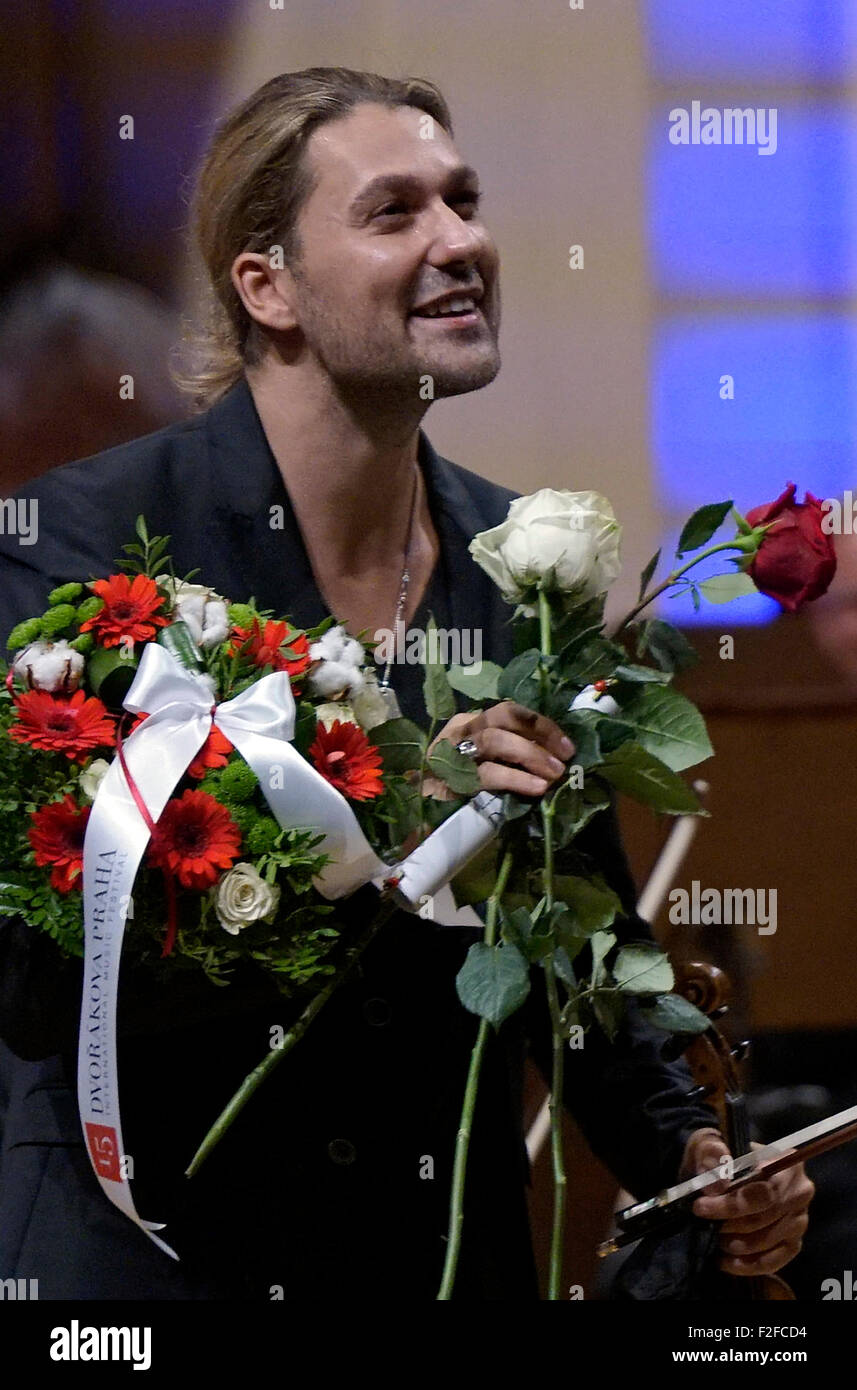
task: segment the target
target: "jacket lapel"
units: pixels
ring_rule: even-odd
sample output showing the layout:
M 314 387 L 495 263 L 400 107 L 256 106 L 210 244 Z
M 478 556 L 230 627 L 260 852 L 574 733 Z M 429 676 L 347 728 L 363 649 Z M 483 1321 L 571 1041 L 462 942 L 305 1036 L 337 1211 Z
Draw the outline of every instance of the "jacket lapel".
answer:
M 316 583 L 300 528 L 244 376 L 207 413 L 206 424 L 214 507 L 221 536 L 226 535 L 232 592 L 243 597 L 252 595 L 260 606 L 288 614 L 299 627 L 313 626 L 328 612 Z M 418 455 L 440 544 L 439 572 L 433 577 L 420 618 L 431 594 L 445 593 L 450 624 L 459 630 L 474 629 L 480 631 L 484 657 L 506 661 L 509 611 L 494 585 L 474 563 L 467 548 L 474 534 L 500 522 L 505 509 L 505 493 L 486 481 L 478 479 L 478 495 L 467 486 L 453 464 L 436 453 L 424 430 L 419 430 Z M 504 504 L 498 515 L 498 500 Z

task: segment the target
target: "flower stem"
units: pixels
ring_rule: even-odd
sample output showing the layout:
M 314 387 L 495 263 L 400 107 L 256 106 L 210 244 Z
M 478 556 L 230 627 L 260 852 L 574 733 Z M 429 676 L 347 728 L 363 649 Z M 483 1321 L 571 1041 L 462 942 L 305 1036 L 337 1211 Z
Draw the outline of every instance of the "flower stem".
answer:
M 437 1301 L 449 1301 L 452 1295 L 460 1249 L 464 1217 L 463 1202 L 468 1151 L 482 1062 L 488 1036 L 489 1022 L 482 1017 L 471 1057 L 455 1151 L 446 1256 Z M 486 945 L 493 946 L 496 940 L 496 926 L 498 909 L 512 865 L 512 851 L 507 849 L 503 855 L 492 892 L 488 900 L 484 938 Z
M 705 549 L 698 555 L 677 569 L 670 572 L 665 579 L 641 599 L 628 613 L 615 630 L 614 637 L 626 628 L 641 611 L 689 570 L 699 563 L 713 554 L 724 550 L 755 551 L 758 547 L 759 539 L 752 531 L 750 534 L 734 538 L 728 541 L 718 543 Z
M 292 1050 L 331 996 L 352 970 L 365 949 L 396 909 L 395 901 L 386 898 L 361 937 L 347 950 L 343 963 L 321 991 L 312 999 L 283 1039 L 245 1079 L 225 1107 L 202 1141 L 185 1173 L 186 1177 L 193 1177 L 262 1083 L 274 1071 L 286 1054 Z
M 560 1295 L 567 1187 L 562 1141 L 562 1118 L 564 1079 L 564 1055 L 557 984 L 552 955 L 543 962 L 552 1034 L 552 1069 L 550 1107 L 554 1197 L 548 1299 L 555 1302 Z M 546 915 L 550 921 L 554 902 L 554 855 L 553 832 L 554 798 L 543 797 L 540 803 L 544 859 L 542 878 Z M 548 690 L 549 672 L 545 658 L 550 656 L 552 647 L 551 615 L 548 596 L 540 590 L 539 601 L 542 694 L 543 704 Z

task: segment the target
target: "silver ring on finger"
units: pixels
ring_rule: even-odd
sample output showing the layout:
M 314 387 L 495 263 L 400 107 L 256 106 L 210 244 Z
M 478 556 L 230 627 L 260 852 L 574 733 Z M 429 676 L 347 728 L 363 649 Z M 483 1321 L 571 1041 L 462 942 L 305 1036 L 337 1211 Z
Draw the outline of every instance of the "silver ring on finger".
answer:
M 479 750 L 477 744 L 471 739 L 467 738 L 458 742 L 456 746 L 458 752 L 468 758 L 475 759 L 478 755 Z

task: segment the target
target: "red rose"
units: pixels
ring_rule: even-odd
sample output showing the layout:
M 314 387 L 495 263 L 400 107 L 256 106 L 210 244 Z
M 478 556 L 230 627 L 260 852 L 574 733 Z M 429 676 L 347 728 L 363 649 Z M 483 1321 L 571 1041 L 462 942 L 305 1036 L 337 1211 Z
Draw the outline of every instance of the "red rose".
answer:
M 807 491 L 803 504 L 795 502 L 796 486 L 791 482 L 775 501 L 753 509 L 745 515 L 750 526 L 775 523 L 765 535 L 748 571 L 759 590 L 777 600 L 786 611 L 794 612 L 826 592 L 836 571 L 836 556 L 832 537 L 822 530 L 822 502 Z

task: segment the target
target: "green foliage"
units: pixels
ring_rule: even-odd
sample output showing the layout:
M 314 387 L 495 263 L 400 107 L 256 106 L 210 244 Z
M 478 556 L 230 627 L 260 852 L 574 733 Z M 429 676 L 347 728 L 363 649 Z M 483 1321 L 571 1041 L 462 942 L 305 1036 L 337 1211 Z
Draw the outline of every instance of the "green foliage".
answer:
M 658 758 L 676 773 L 697 764 L 713 754 L 703 718 L 694 705 L 677 691 L 661 685 L 639 684 L 622 697 L 622 717 L 633 725 L 635 741 Z
M 651 619 L 637 627 L 637 655 L 642 657 L 647 651 L 664 671 L 671 674 L 689 668 L 697 663 L 699 659 L 698 654 L 678 628 L 661 619 Z
M 663 762 L 637 743 L 630 742 L 624 744 L 608 755 L 598 769 L 599 776 L 606 780 L 619 791 L 665 814 L 688 814 L 707 815 L 691 788 Z
M 447 721 L 456 713 L 456 706 L 454 694 L 449 682 L 444 665 L 438 658 L 437 626 L 434 617 L 430 616 L 427 624 L 426 635 L 425 671 L 423 686 L 423 695 L 427 713 L 432 720 Z
M 409 770 L 416 770 L 421 767 L 427 741 L 425 733 L 412 721 L 402 718 L 395 718 L 375 726 L 371 731 L 371 741 L 381 754 L 384 773 L 403 773 Z
M 447 678 L 451 687 L 475 702 L 495 702 L 498 698 L 498 684 L 502 668 L 494 662 L 484 661 L 467 665 L 454 664 L 447 671 Z
M 456 977 L 456 989 L 461 1003 L 471 1012 L 487 1020 L 496 1028 L 521 1006 L 530 991 L 529 969 L 527 961 L 515 945 L 508 943 L 490 946 L 482 941 L 472 944 L 464 964 Z
M 473 759 L 463 754 L 447 739 L 442 739 L 437 743 L 427 759 L 429 769 L 449 786 L 456 795 L 467 796 L 474 795 L 482 788 L 478 769 Z
M 134 574 L 139 573 L 153 579 L 163 572 L 171 570 L 170 557 L 167 552 L 170 536 L 149 537 L 145 519 L 141 514 L 136 521 L 135 528 L 139 543 L 129 543 L 122 547 L 126 558 L 121 558 L 116 561 L 117 566 Z
M 732 499 L 724 502 L 704 505 L 694 512 L 683 528 L 676 553 L 679 557 L 700 548 L 708 542 L 723 522 L 733 505 Z

